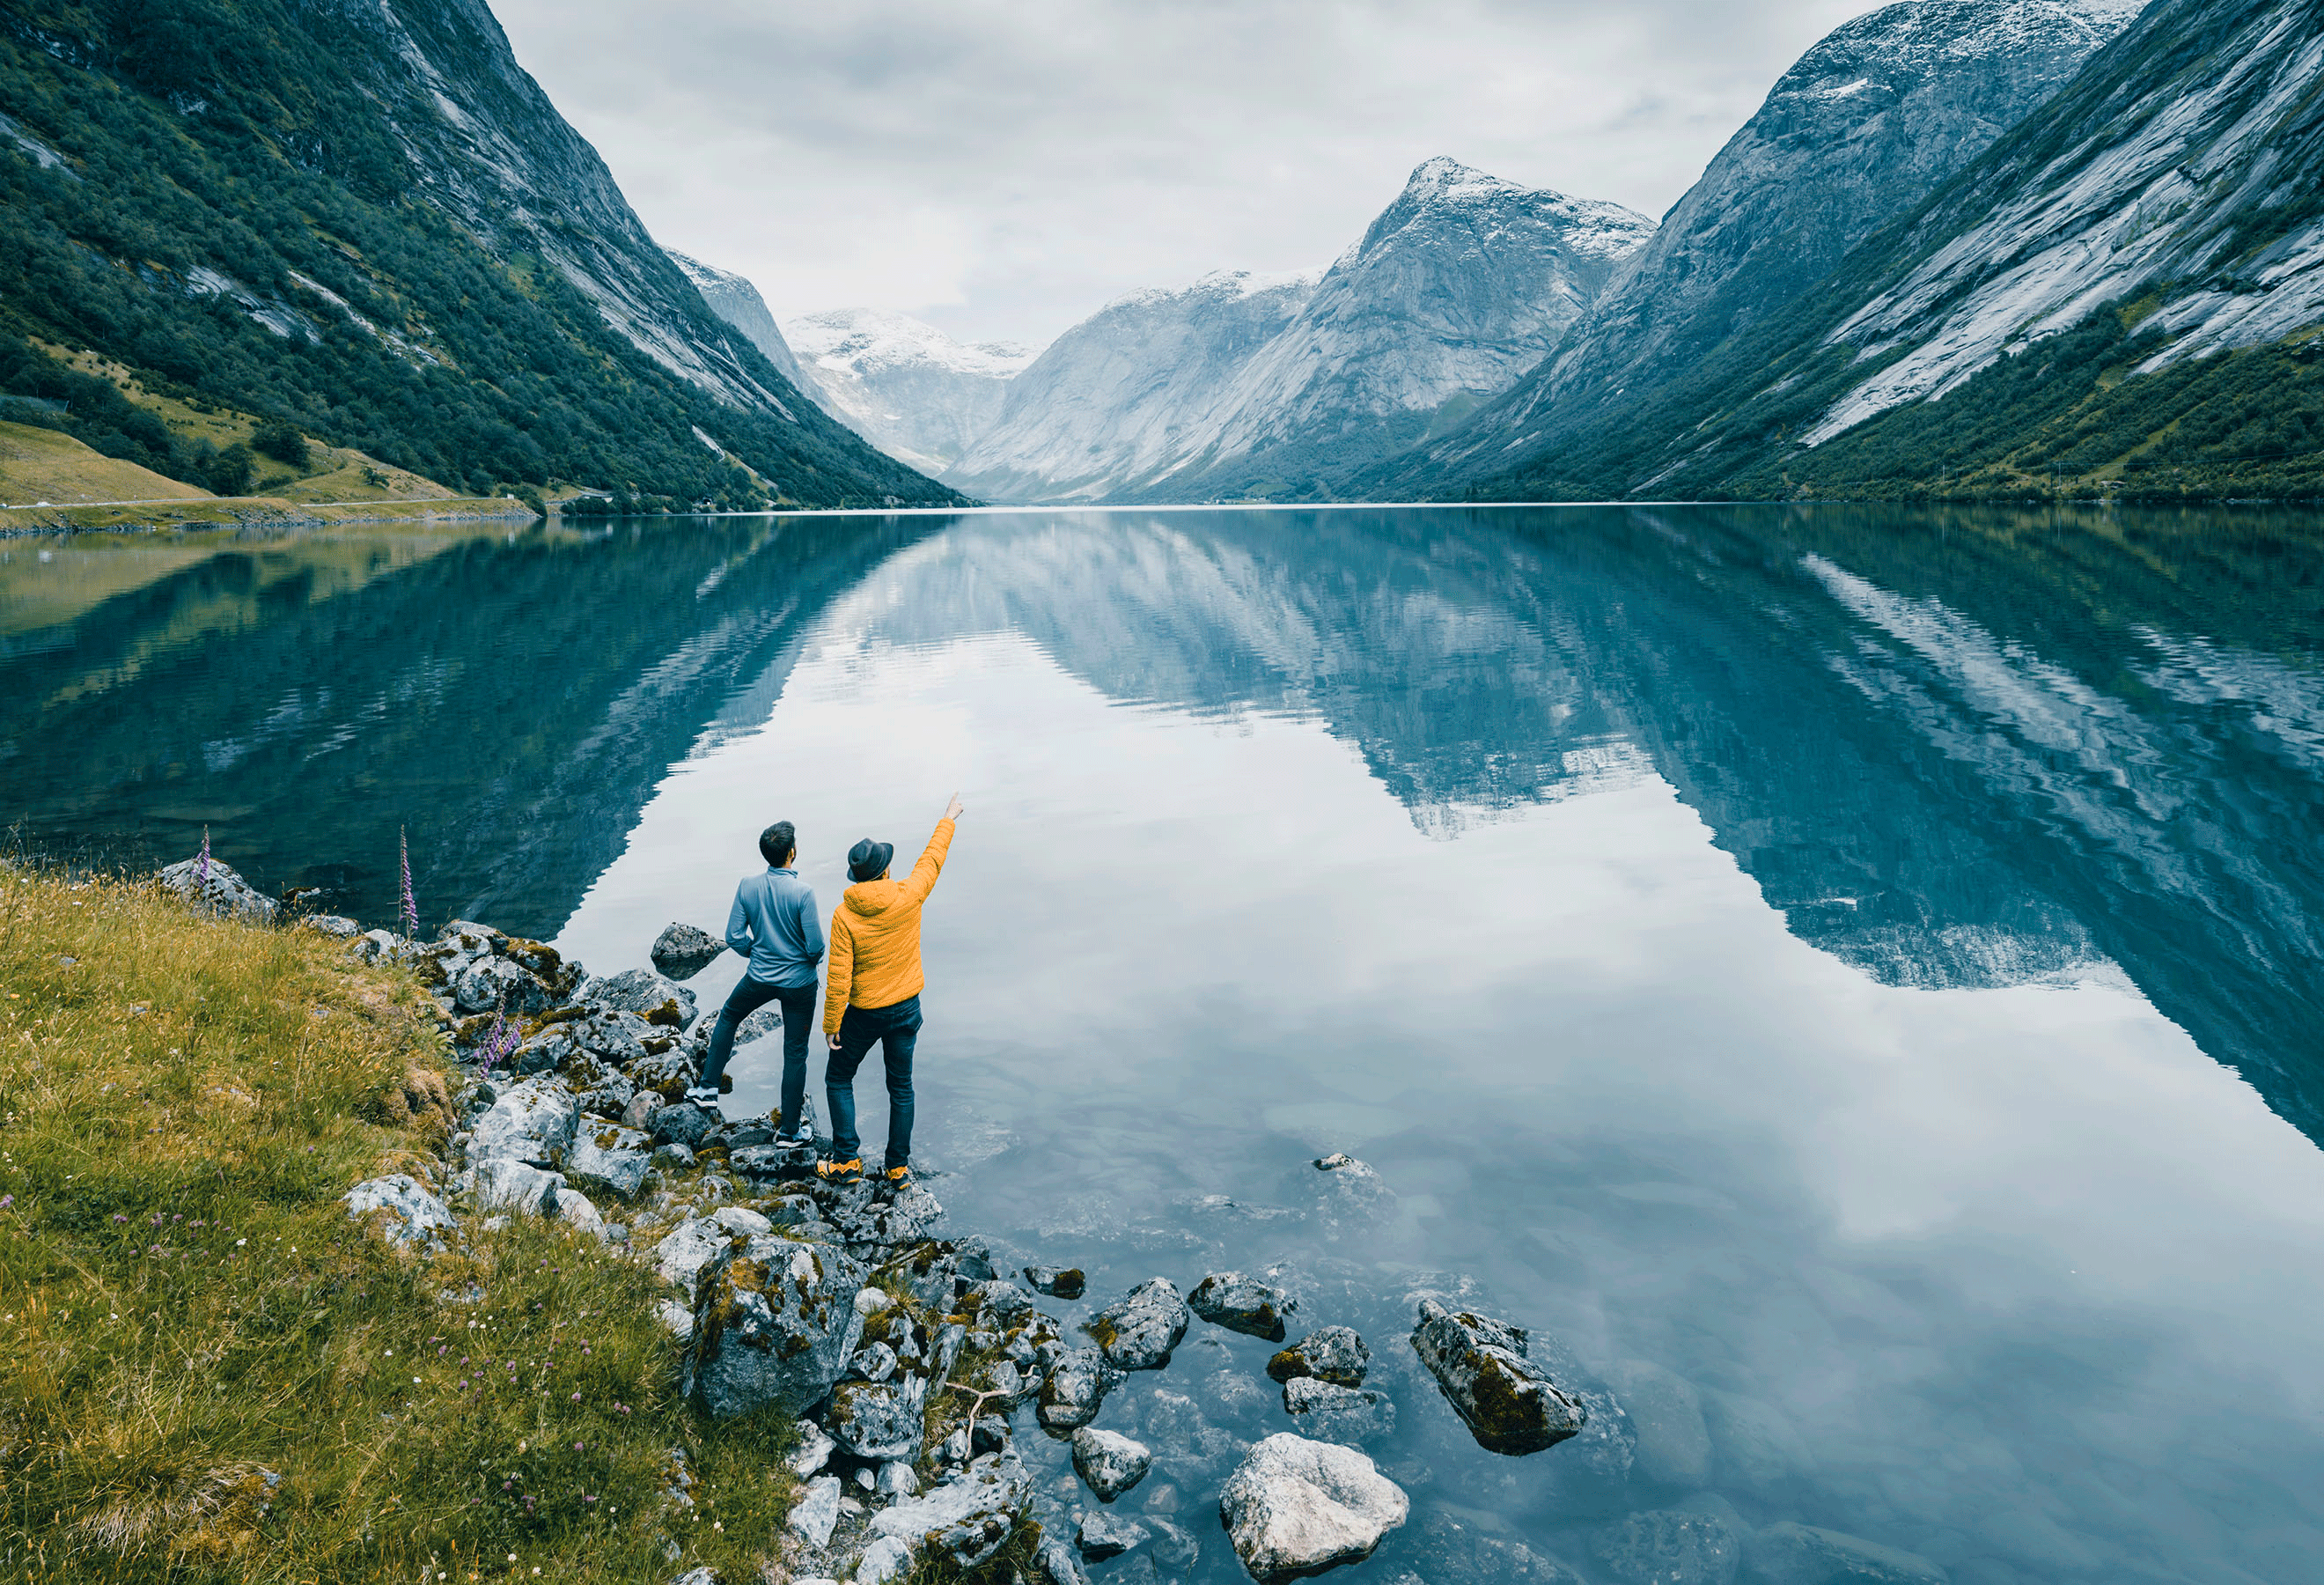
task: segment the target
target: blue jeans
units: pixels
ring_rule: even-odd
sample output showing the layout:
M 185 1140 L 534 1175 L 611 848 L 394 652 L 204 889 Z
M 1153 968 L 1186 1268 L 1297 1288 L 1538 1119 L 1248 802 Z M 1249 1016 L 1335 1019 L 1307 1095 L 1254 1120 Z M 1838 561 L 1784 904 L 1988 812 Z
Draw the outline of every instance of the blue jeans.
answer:
M 787 1136 L 799 1123 L 806 1086 L 807 1043 L 813 1028 L 817 986 L 779 987 L 746 976 L 733 989 L 718 1015 L 705 1060 L 700 1084 L 715 1090 L 730 1057 L 739 1027 L 749 1015 L 771 1000 L 781 1002 L 783 1061 L 779 1131 Z
M 915 1105 L 912 1073 L 917 1036 L 923 1024 L 918 996 L 890 1006 L 872 1010 L 851 1006 L 844 1011 L 839 1031 L 840 1045 L 832 1052 L 826 1071 L 826 1095 L 831 1112 L 834 1159 L 848 1162 L 860 1156 L 853 1083 L 857 1069 L 874 1043 L 881 1043 L 891 1117 L 884 1165 L 890 1169 L 908 1165 Z

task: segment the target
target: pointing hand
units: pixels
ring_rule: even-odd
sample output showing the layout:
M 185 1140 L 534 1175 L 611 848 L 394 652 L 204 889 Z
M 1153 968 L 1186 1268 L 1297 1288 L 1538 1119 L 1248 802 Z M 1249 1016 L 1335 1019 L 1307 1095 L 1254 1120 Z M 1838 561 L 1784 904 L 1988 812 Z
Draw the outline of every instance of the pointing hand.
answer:
M 945 812 L 944 820 L 954 820 L 964 812 L 964 808 L 956 792 L 952 797 Z

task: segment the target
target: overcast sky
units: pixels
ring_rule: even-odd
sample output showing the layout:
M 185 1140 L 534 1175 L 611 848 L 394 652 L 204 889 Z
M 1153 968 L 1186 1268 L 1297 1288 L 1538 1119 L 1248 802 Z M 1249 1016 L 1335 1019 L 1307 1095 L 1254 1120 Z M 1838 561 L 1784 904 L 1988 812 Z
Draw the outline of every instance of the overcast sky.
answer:
M 1662 215 L 1799 53 L 1868 0 L 493 0 L 520 59 L 605 159 L 658 240 L 753 280 L 779 320 L 859 303 L 914 313 L 961 338 L 1043 342 L 1127 290 L 1183 284 L 1211 269 L 1319 269 L 1355 239 L 1420 161 L 1447 154 L 1504 178 Z

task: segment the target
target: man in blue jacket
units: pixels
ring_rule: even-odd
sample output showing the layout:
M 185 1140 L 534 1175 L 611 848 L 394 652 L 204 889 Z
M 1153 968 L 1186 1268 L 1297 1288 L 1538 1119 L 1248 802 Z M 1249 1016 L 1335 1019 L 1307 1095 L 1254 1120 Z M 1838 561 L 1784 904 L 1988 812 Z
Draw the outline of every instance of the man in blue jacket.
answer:
M 724 935 L 728 948 L 749 956 L 748 970 L 726 1000 L 716 1020 L 697 1086 L 688 1091 L 688 1098 L 705 1107 L 715 1107 L 721 1080 L 742 1022 L 770 1001 L 780 1002 L 784 1050 L 779 1144 L 811 1144 L 813 1135 L 803 1117 L 808 1038 L 814 1025 L 819 968 L 826 946 L 814 893 L 791 867 L 797 851 L 794 825 L 781 820 L 763 831 L 758 843 L 768 869 L 739 883 Z

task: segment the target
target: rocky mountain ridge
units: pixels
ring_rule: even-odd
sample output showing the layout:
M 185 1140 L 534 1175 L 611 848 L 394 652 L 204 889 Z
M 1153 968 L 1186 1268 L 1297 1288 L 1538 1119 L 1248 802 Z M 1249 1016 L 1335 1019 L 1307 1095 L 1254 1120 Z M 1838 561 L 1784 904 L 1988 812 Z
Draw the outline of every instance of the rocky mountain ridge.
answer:
M 1729 338 L 1761 322 L 1830 274 L 1857 245 L 1913 208 L 2071 79 L 2091 54 L 2129 25 L 2144 0 L 1903 0 L 1840 25 L 1795 62 L 1550 357 L 1464 430 L 1401 467 L 1400 475 L 1445 481 L 1504 465 L 1510 448 L 1537 448 L 1630 389 L 1664 385 Z
M 2324 211 L 2312 196 L 2324 169 L 2324 139 L 2310 107 L 2324 72 L 2315 7 L 2288 0 L 2160 0 L 2059 92 L 1899 224 L 1867 241 L 1827 283 L 1668 385 L 1601 404 L 1568 427 L 1545 430 L 1551 445 L 1512 470 L 1462 486 L 1452 469 L 1438 483 L 1485 495 L 2135 493 L 2152 496 L 2306 494 L 2324 487 L 2324 383 L 2307 345 L 2324 320 Z
M 1137 293 L 1066 333 L 1011 386 L 1000 422 L 943 477 L 970 494 L 1010 500 L 1310 499 L 1327 496 L 1358 470 L 1458 420 L 1544 357 L 1621 263 L 1654 233 L 1653 222 L 1618 206 L 1516 185 L 1441 157 L 1416 167 L 1398 197 L 1314 283 L 1239 275 L 1208 277 L 1184 293 Z

